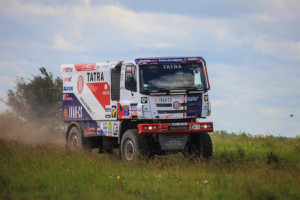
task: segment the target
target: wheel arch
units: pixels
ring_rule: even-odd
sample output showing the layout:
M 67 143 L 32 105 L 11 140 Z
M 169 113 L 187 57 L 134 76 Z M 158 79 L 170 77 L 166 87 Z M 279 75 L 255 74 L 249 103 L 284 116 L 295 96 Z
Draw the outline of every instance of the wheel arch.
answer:
M 131 120 L 126 120 L 122 121 L 121 125 L 121 129 L 120 133 L 118 137 L 118 144 L 121 144 L 121 141 L 124 134 L 127 130 L 132 129 L 138 129 L 137 124 L 138 126 L 138 123 L 130 121 Z

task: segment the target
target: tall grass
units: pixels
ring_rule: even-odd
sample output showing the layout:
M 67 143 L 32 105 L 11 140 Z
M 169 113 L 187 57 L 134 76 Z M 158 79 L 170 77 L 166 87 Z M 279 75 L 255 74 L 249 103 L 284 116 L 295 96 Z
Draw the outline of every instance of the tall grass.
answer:
M 246 134 L 238 135 L 219 132 L 211 134 L 214 147 L 214 155 L 210 161 L 202 160 L 190 160 L 185 158 L 180 154 L 165 156 L 157 156 L 151 160 L 142 160 L 135 163 L 124 163 L 117 154 L 98 154 L 97 149 L 90 152 L 76 151 L 70 151 L 61 146 L 46 144 L 39 146 L 34 146 L 6 140 L 0 140 L 0 199 L 300 199 L 300 138 L 292 138 L 252 136 Z

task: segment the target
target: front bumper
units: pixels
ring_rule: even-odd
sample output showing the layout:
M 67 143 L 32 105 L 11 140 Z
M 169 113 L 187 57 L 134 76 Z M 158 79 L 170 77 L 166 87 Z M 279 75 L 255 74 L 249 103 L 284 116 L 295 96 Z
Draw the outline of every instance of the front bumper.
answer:
M 163 123 L 143 124 L 139 124 L 138 126 L 139 134 L 143 135 L 156 134 L 184 134 L 188 133 L 189 134 L 194 133 L 209 132 L 213 132 L 213 122 L 182 122 L 180 123 Z

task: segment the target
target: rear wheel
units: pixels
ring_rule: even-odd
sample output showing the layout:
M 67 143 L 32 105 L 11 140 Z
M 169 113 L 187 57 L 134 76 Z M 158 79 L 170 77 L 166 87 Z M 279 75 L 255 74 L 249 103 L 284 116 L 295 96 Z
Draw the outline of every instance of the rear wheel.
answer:
M 92 149 L 93 145 L 91 138 L 84 138 L 81 132 L 80 131 L 77 126 L 73 126 L 70 130 L 68 135 L 67 142 L 67 147 L 70 149 Z
M 82 148 L 83 143 L 83 139 L 82 135 L 76 126 L 73 126 L 70 131 L 68 135 L 67 142 L 67 147 L 70 149 L 77 149 Z

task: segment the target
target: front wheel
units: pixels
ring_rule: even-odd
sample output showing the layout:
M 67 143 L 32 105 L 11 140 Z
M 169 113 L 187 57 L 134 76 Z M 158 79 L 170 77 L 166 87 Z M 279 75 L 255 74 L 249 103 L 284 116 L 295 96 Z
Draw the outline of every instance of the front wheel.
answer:
M 150 151 L 148 143 L 147 138 L 144 136 L 139 135 L 138 130 L 134 129 L 129 129 L 131 130 L 127 130 L 124 134 L 121 141 L 121 155 L 123 160 L 126 161 L 136 161 L 140 155 L 144 155 L 146 156 L 150 154 Z
M 184 151 L 183 154 L 187 157 L 202 157 L 208 159 L 211 157 L 212 157 L 213 149 L 212 142 L 210 136 L 207 132 L 204 132 L 198 135 L 192 135 L 191 137 L 191 141 L 189 145 Z

